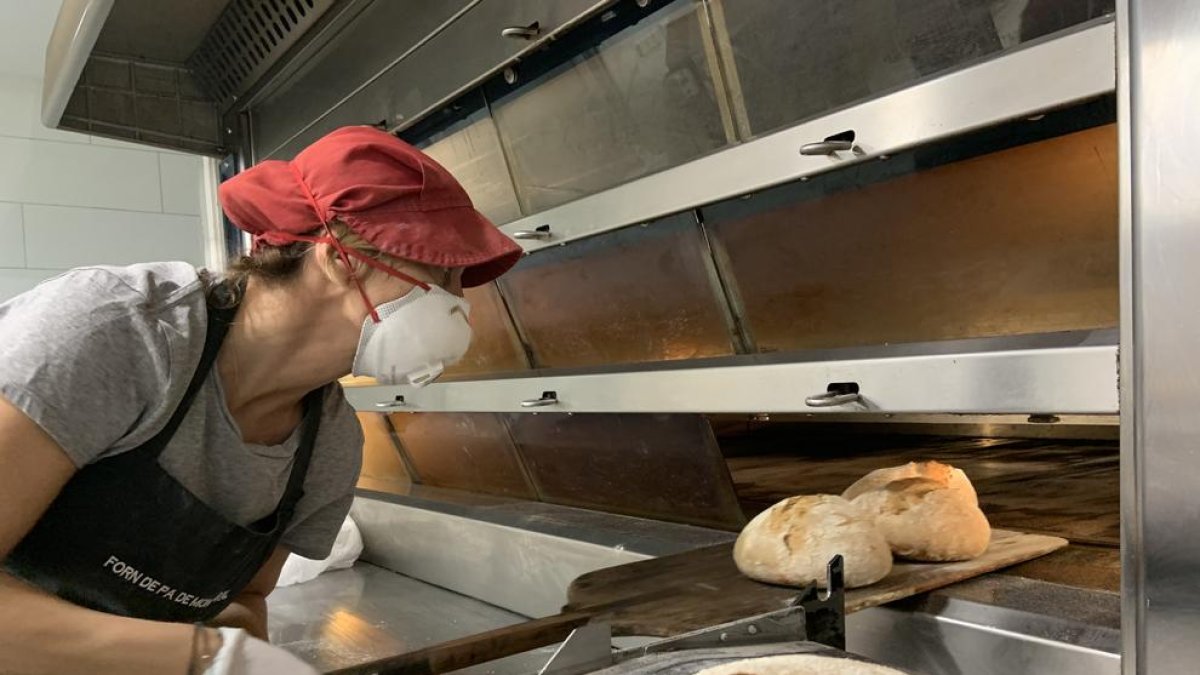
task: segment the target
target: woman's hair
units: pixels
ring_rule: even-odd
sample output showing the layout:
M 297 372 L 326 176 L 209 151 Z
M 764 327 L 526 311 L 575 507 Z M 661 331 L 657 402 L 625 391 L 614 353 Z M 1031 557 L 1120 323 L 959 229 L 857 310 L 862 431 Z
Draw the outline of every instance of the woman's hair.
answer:
M 251 253 L 240 257 L 229 265 L 223 277 L 215 280 L 206 274 L 204 279 L 208 285 L 211 299 L 220 306 L 231 306 L 239 303 L 247 283 L 251 278 L 270 284 L 281 284 L 289 282 L 299 274 L 306 256 L 315 244 L 309 242 L 299 241 L 278 245 L 262 243 Z M 330 230 L 345 248 L 377 260 L 387 256 L 343 223 L 335 219 L 330 222 Z M 308 232 L 308 236 L 319 237 L 324 233 L 323 228 Z

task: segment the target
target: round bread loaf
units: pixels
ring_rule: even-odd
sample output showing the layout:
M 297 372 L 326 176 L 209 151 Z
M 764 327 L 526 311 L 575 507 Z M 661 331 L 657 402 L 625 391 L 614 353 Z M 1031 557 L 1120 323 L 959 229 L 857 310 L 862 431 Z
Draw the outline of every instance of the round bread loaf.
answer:
M 964 472 L 939 462 L 914 462 L 906 465 L 873 471 L 849 487 L 842 495 L 874 520 L 895 555 L 911 560 L 937 562 L 969 560 L 979 556 L 986 550 L 990 541 L 990 525 L 979 507 L 976 492 Z
M 892 557 L 886 539 L 872 521 L 846 500 L 835 495 L 793 496 L 774 505 L 751 520 L 741 532 L 734 547 L 734 560 L 739 570 L 748 577 L 764 582 L 784 585 L 801 586 L 813 583 L 825 587 L 827 563 L 836 555 L 843 555 L 845 585 L 850 588 L 869 585 L 885 577 L 891 569 Z
M 695 675 L 904 675 L 899 671 L 883 666 L 850 659 L 809 654 L 789 654 L 741 660 L 712 667 L 700 671 Z

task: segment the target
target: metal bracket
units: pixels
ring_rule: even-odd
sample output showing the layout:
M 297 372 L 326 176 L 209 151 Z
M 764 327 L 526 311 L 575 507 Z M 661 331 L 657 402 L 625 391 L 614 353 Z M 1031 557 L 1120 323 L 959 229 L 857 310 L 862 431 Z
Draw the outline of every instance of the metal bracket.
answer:
M 845 649 L 844 561 L 842 555 L 837 555 L 827 564 L 827 584 L 824 590 L 809 585 L 793 602 L 793 606 L 803 608 L 806 620 L 805 637 L 808 641 L 818 642 L 841 650 Z
M 538 671 L 538 675 L 570 675 L 587 672 L 610 665 L 612 661 L 612 638 L 610 625 L 606 621 L 587 624 L 575 629 L 559 647 L 543 668 Z

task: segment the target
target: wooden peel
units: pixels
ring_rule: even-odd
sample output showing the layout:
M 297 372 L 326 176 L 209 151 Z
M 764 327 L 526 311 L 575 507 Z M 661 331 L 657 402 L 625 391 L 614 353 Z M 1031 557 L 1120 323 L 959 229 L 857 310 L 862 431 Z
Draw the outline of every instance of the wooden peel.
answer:
M 666 637 L 787 607 L 800 589 L 768 585 L 744 577 L 734 566 L 731 543 L 609 568 L 582 575 L 568 589 L 568 602 L 562 613 L 457 639 L 356 667 L 335 671 L 340 675 L 383 673 L 398 675 L 436 675 L 560 642 L 578 627 L 595 620 L 610 621 L 614 635 Z M 977 559 L 958 563 L 897 563 L 887 577 L 871 586 L 845 591 L 847 613 L 901 599 L 1045 555 L 1067 545 L 1064 539 L 994 529 L 989 549 Z
M 740 574 L 734 563 L 730 543 L 601 570 L 580 576 L 570 585 L 565 612 L 591 611 L 596 618 L 611 622 L 613 634 L 666 637 L 783 608 L 797 595 L 799 589 L 762 584 Z M 897 562 L 887 577 L 871 586 L 845 591 L 847 613 L 905 598 L 1045 555 L 1068 545 L 1062 538 L 993 529 L 991 545 L 983 555 L 971 561 L 938 564 Z M 652 591 L 658 597 L 646 597 Z

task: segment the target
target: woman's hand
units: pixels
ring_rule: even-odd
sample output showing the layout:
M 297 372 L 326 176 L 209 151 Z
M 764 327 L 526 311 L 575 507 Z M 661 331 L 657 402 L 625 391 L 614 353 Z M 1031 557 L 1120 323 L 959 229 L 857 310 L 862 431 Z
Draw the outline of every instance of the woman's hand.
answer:
M 244 630 L 236 628 L 221 628 L 220 633 L 222 644 L 211 666 L 205 671 L 203 675 L 274 675 L 278 673 L 286 673 L 290 675 L 317 675 L 317 671 L 309 665 L 287 651 L 250 636 Z

